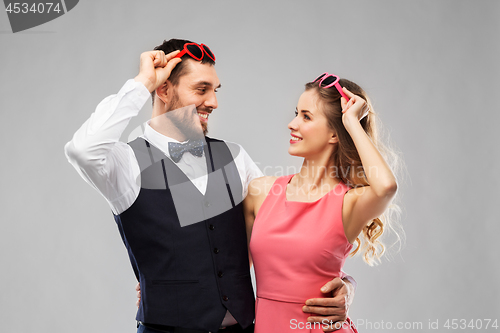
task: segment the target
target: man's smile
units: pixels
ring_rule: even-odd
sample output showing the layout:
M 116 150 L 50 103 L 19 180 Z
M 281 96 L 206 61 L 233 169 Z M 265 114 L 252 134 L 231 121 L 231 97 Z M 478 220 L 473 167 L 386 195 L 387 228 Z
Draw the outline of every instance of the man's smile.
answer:
M 201 121 L 204 122 L 208 122 L 208 118 L 209 114 L 204 112 L 198 112 L 198 115 Z

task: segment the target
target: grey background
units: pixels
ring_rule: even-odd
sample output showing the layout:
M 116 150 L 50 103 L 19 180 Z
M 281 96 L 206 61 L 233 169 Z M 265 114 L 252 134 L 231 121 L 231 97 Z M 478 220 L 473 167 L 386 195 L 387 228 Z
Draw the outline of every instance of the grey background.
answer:
M 407 236 L 405 248 L 377 267 L 369 267 L 358 257 L 347 260 L 346 269 L 360 283 L 350 313 L 352 319 L 370 321 L 375 328 L 359 326 L 360 333 L 388 331 L 380 325 L 421 322 L 424 327 L 405 331 L 428 332 L 428 322 L 438 320 L 441 332 L 446 319 L 500 319 L 498 247 L 494 245 L 499 235 L 499 154 L 495 130 L 500 122 L 498 101 L 500 1 L 185 1 L 114 1 L 81 1 L 71 12 L 53 21 L 23 33 L 12 34 L 5 11 L 0 13 L 1 124 L 0 137 L 2 152 L 0 198 L 1 297 L 0 302 L 1 332 L 135 332 L 135 279 L 108 205 L 92 188 L 82 181 L 64 157 L 63 146 L 104 97 L 117 92 L 125 81 L 137 74 L 139 54 L 174 36 L 208 44 L 217 56 L 217 71 L 223 86 L 218 94 L 219 107 L 210 118 L 210 135 L 241 144 L 268 175 L 296 172 L 301 160 L 287 155 L 288 126 L 304 84 L 326 70 L 360 83 L 371 97 L 390 137 L 403 155 L 408 175 L 400 183 L 403 223 Z M 130 126 L 131 130 L 150 117 L 150 102 Z

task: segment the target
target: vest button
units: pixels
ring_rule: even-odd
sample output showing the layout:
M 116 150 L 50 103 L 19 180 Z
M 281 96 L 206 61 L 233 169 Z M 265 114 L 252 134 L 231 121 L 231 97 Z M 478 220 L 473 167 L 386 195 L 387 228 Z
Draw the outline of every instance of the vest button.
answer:
M 221 251 L 217 248 L 214 248 L 214 253 L 217 254 Z
M 224 272 L 219 271 L 218 273 L 218 277 L 221 278 L 222 278 L 224 274 L 222 273 Z
M 228 301 L 228 297 L 225 295 L 221 298 L 225 301 Z
M 209 228 L 210 230 L 214 230 L 215 228 L 215 226 L 211 224 L 210 223 Z

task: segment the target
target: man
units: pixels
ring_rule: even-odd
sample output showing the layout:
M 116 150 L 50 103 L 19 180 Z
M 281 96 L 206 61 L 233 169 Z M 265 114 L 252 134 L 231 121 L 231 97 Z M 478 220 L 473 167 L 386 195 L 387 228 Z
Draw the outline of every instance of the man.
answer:
M 232 148 L 222 141 L 206 137 L 209 116 L 217 106 L 216 91 L 221 86 L 214 67 L 215 57 L 208 47 L 184 40 L 173 39 L 141 55 L 139 73 L 134 80 L 129 80 L 117 94 L 104 99 L 65 147 L 66 156 L 83 178 L 106 198 L 113 212 L 141 289 L 141 297 L 137 319 L 140 323 L 138 332 L 251 332 L 254 315 L 254 300 L 249 271 L 249 264 L 241 200 L 245 195 L 249 181 L 263 175 L 242 147 Z M 320 321 L 324 319 L 342 322 L 346 317 L 350 287 L 337 278 L 325 285 L 323 292 L 327 295 L 335 291 L 336 297 L 307 300 L 304 312 L 319 314 L 310 320 Z M 131 118 L 137 115 L 151 93 L 153 100 L 152 120 L 145 124 L 144 135 L 128 144 L 118 141 Z

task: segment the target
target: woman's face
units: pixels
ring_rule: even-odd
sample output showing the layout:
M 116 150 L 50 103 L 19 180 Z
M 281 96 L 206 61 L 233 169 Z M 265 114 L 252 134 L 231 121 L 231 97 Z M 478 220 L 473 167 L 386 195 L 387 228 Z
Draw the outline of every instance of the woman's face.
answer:
M 334 145 L 332 145 L 338 141 L 334 131 L 329 128 L 327 119 L 323 112 L 318 107 L 318 98 L 317 93 L 313 90 L 308 90 L 303 93 L 300 98 L 297 105 L 296 116 L 287 126 L 291 131 L 291 136 L 290 145 L 288 151 L 290 155 L 312 158 L 319 157 L 326 154 L 330 156 L 333 151 Z

